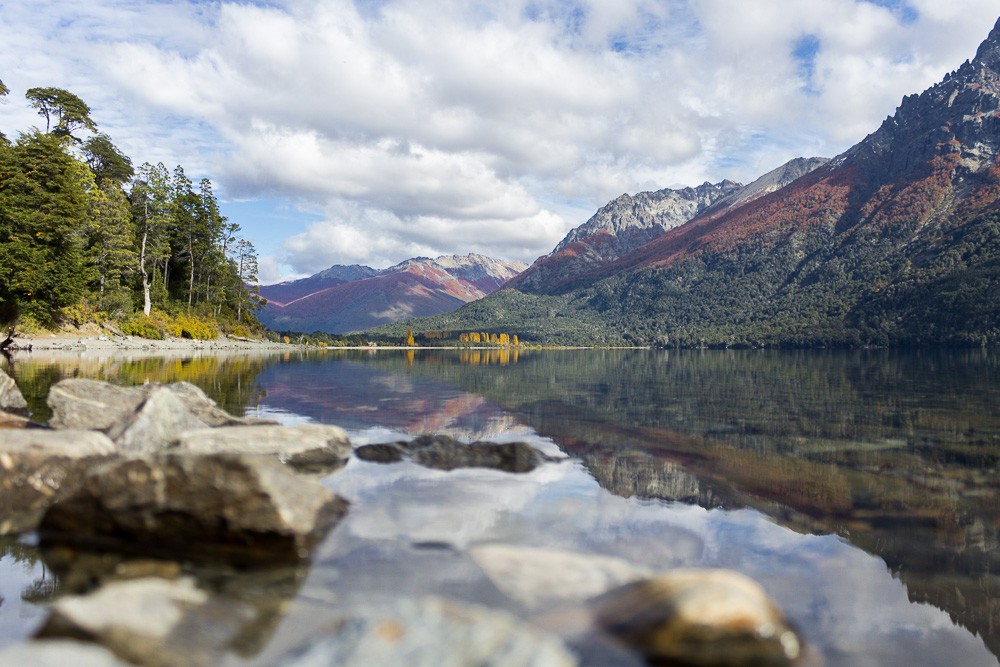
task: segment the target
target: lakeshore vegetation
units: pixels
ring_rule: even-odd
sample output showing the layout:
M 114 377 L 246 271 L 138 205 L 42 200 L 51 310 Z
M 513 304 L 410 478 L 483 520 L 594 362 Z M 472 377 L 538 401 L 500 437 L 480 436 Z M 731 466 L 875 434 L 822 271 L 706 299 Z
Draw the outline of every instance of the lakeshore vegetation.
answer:
M 97 126 L 86 103 L 72 92 L 57 88 L 30 88 L 24 96 L 44 120 L 44 128 L 30 128 L 12 139 L 0 133 L 0 324 L 6 329 L 51 328 L 63 324 L 113 321 L 124 333 L 156 339 L 168 335 L 212 339 L 222 332 L 245 336 L 263 330 L 254 313 L 263 305 L 256 288 L 257 258 L 252 242 L 240 236 L 240 226 L 222 215 L 209 178 L 193 183 L 179 164 L 171 172 L 163 163 L 135 166 Z M 11 91 L 0 81 L 0 98 Z

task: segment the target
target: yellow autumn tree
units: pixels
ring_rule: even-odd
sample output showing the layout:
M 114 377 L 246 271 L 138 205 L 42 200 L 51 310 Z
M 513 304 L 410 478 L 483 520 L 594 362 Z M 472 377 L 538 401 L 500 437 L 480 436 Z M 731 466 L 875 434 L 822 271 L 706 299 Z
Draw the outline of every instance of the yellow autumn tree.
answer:
M 406 335 L 406 346 L 410 347 L 414 347 L 416 345 L 415 341 L 414 334 L 411 328 L 407 328 Z

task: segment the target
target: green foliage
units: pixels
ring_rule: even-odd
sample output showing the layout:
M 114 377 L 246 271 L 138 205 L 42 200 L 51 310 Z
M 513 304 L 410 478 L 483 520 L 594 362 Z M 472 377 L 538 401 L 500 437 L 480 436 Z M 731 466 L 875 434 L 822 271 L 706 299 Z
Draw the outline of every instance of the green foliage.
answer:
M 84 294 L 92 273 L 85 261 L 83 233 L 87 223 L 88 205 L 88 182 L 86 168 L 68 153 L 64 139 L 55 136 L 34 132 L 22 136 L 14 146 L 0 148 L 0 300 L 11 309 L 31 315 L 43 323 L 53 323 L 60 308 L 75 304 Z
M 120 328 L 123 333 L 127 335 L 156 340 L 163 340 L 168 336 L 165 328 L 159 320 L 141 313 L 136 313 L 120 322 Z
M 58 88 L 50 87 L 30 88 L 26 93 L 26 98 L 31 102 L 31 106 L 38 110 L 39 115 L 46 119 L 46 132 L 51 132 L 56 135 L 72 137 L 72 133 L 79 129 L 86 129 L 96 133 L 97 126 L 90 116 L 90 107 L 81 99 L 71 92 Z
M 83 145 L 83 152 L 87 163 L 98 182 L 105 180 L 111 180 L 123 185 L 132 179 L 135 172 L 130 158 L 121 153 L 106 134 L 101 133 L 89 138 Z

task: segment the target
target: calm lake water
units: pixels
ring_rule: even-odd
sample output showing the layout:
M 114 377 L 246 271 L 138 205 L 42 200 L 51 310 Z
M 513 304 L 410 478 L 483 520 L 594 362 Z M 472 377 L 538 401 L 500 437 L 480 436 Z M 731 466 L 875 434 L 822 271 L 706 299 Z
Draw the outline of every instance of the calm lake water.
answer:
M 521 475 L 474 469 L 440 472 L 405 463 L 386 466 L 354 460 L 323 482 L 353 502 L 350 513 L 319 549 L 310 568 L 295 574 L 281 591 L 287 603 L 261 626 L 256 644 L 228 657 L 233 664 L 268 664 L 318 605 L 431 593 L 483 603 L 531 616 L 496 590 L 470 558 L 467 549 L 486 542 L 538 546 L 620 557 L 659 570 L 685 566 L 728 567 L 755 577 L 779 603 L 825 665 L 997 665 L 1000 652 L 1000 353 L 984 351 L 848 352 L 715 351 L 430 351 L 334 351 L 246 357 L 138 358 L 33 353 L 2 367 L 14 375 L 39 419 L 47 418 L 44 398 L 51 383 L 65 377 L 95 377 L 118 383 L 191 381 L 230 411 L 293 423 L 314 421 L 342 425 L 355 443 L 391 441 L 424 433 L 446 433 L 464 440 L 522 440 L 566 459 Z M 28 539 L 0 541 L 0 645 L 22 640 L 38 626 L 60 586 Z

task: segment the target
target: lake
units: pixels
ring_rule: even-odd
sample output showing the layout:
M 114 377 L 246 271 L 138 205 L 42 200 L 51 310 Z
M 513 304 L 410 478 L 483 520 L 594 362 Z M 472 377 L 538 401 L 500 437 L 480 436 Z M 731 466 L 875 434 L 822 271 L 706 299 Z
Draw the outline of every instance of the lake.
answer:
M 290 423 L 321 422 L 342 425 L 355 444 L 393 441 L 424 433 L 446 433 L 463 440 L 524 441 L 562 459 L 521 475 L 477 468 L 441 472 L 406 463 L 383 465 L 354 460 L 323 483 L 351 501 L 351 512 L 319 548 L 310 567 L 293 575 L 280 594 L 286 604 L 260 627 L 256 639 L 226 657 L 233 664 L 268 664 L 316 605 L 433 593 L 530 615 L 496 588 L 468 556 L 469 548 L 493 542 L 612 556 L 657 569 L 696 566 L 733 568 L 762 582 L 825 665 L 997 665 L 1000 652 L 1000 353 L 982 350 L 844 351 L 416 350 L 332 350 L 263 356 L 127 357 L 68 353 L 22 354 L 3 368 L 15 377 L 38 419 L 47 419 L 44 397 L 52 383 L 66 377 L 92 377 L 119 383 L 191 381 L 230 411 Z M 22 640 L 44 620 L 46 604 L 61 588 L 28 537 L 0 540 L 0 645 Z M 584 664 L 606 662 L 592 654 Z

